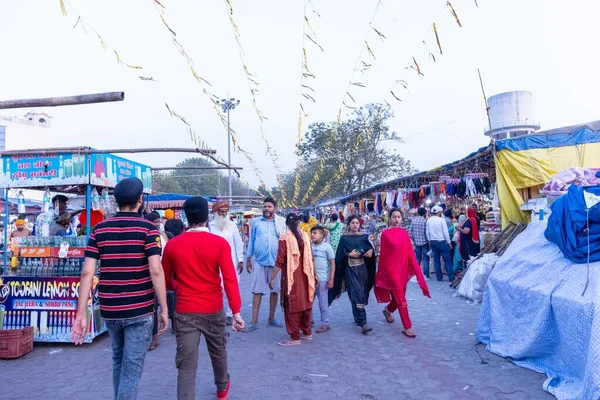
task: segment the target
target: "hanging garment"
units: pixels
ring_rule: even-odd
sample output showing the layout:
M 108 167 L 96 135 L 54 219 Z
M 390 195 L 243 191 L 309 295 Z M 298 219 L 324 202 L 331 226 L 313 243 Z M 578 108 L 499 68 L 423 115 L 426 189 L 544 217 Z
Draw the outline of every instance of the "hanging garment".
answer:
M 489 177 L 488 178 L 487 176 L 483 178 L 483 185 L 485 190 L 485 194 L 489 194 L 492 193 L 492 186 Z
M 398 208 L 398 197 L 399 193 L 398 192 L 394 192 L 393 196 L 392 207 L 394 208 Z
M 467 192 L 466 180 L 467 179 L 463 178 L 460 181 L 459 185 L 458 183 L 458 189 L 456 193 L 458 197 L 465 197 L 465 196 Z
M 376 195 L 376 211 L 378 215 L 381 215 L 383 210 L 382 203 L 382 194 L 380 193 Z
M 391 208 L 393 203 L 393 193 L 391 192 L 387 192 L 386 195 L 386 200 L 385 202 L 387 207 Z
M 447 194 L 451 196 L 454 196 L 455 194 L 455 189 L 454 184 L 450 183 L 449 182 L 447 189 Z
M 477 179 L 473 179 L 473 183 L 474 183 L 477 194 L 485 194 L 485 192 L 482 179 L 478 178 Z
M 467 196 L 473 196 L 477 195 L 476 189 L 474 184 L 473 179 L 466 179 L 466 192 Z

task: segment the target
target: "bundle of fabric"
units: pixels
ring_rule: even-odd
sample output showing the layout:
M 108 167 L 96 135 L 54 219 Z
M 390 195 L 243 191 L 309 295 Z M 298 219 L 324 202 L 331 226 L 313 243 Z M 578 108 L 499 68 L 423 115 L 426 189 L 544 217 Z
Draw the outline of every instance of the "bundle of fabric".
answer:
M 571 185 L 568 190 L 567 194 L 559 198 L 551 207 L 552 212 L 549 218 L 545 235 L 546 239 L 558 246 L 566 258 L 575 263 L 583 263 L 600 261 L 600 186 L 582 187 Z
M 561 196 L 567 193 L 568 188 L 572 185 L 581 186 L 594 186 L 600 184 L 600 177 L 597 176 L 600 174 L 600 169 L 592 168 L 587 168 L 575 167 L 573 168 L 569 168 L 560 172 L 553 177 L 548 184 L 545 185 L 542 192 L 548 196 Z

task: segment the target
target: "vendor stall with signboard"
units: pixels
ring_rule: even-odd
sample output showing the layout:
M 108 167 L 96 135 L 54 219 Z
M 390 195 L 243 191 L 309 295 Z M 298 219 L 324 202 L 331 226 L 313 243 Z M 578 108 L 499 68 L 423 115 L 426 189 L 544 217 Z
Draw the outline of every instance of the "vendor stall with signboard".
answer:
M 65 236 L 51 236 L 47 226 L 36 230 L 35 235 L 16 238 L 10 243 L 5 232 L 5 243 L 9 244 L 4 254 L 3 273 L 0 283 L 0 329 L 20 329 L 30 326 L 34 329 L 34 342 L 71 342 L 71 330 L 76 314 L 81 271 L 87 240 L 99 213 L 111 214 L 115 207 L 109 193 L 119 181 L 129 177 L 137 177 L 144 183 L 144 193 L 151 193 L 152 175 L 150 167 L 110 154 L 106 154 L 87 148 L 75 148 L 51 153 L 30 151 L 16 152 L 3 152 L 0 158 L 0 188 L 5 188 L 5 226 L 9 220 L 8 198 L 11 191 L 26 189 L 65 194 L 85 194 L 86 201 L 81 224 L 84 228 L 77 233 L 76 226 Z M 97 284 L 100 267 L 99 261 L 88 306 L 88 331 L 84 341 L 88 343 L 106 330 L 100 315 Z M 47 224 L 60 214 L 58 204 L 53 204 L 53 211 L 47 195 L 41 212 L 47 217 L 43 224 Z

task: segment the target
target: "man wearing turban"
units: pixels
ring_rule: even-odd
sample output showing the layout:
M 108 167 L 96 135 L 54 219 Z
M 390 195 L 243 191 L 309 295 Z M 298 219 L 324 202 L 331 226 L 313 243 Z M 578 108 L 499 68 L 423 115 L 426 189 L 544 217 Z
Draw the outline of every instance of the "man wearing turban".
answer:
M 15 223 L 16 229 L 12 231 L 10 236 L 11 238 L 22 237 L 26 237 L 31 235 L 30 229 L 26 228 L 26 224 L 24 220 L 22 219 L 18 219 Z
M 244 253 L 243 244 L 237 225 L 230 219 L 229 208 L 229 202 L 222 200 L 214 203 L 212 209 L 213 219 L 209 224 L 209 231 L 214 234 L 222 237 L 227 240 L 231 248 L 231 253 L 233 264 L 237 266 L 238 275 L 237 276 L 239 284 L 239 276 L 243 271 L 243 259 Z M 228 307 L 228 303 L 224 301 L 226 316 L 226 321 L 227 325 L 231 325 L 233 321 L 233 315 L 232 310 Z

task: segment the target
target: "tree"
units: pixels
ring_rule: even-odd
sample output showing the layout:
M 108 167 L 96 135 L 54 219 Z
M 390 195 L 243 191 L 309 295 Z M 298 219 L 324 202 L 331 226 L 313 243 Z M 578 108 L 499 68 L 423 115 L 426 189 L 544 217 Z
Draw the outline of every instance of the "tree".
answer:
M 323 198 L 338 196 L 355 192 L 384 181 L 416 172 L 409 162 L 399 155 L 396 150 L 392 150 L 385 144 L 393 142 L 401 143 L 402 139 L 387 126 L 387 120 L 394 116 L 389 106 L 381 104 L 368 104 L 355 110 L 350 119 L 339 124 L 335 122 L 320 122 L 311 124 L 299 147 L 300 166 L 294 173 L 281 176 L 288 200 L 293 197 L 296 172 L 300 177 L 300 192 L 296 203 L 311 204 Z M 279 192 L 279 188 L 274 188 L 273 192 Z
M 228 179 L 226 170 L 212 170 L 192 169 L 190 170 L 176 170 L 166 173 L 154 173 L 153 178 L 153 192 L 158 193 L 175 193 L 192 195 L 215 196 L 228 196 Z M 232 180 L 232 195 L 237 196 L 251 196 L 256 194 L 247 186 L 234 176 Z M 217 165 L 203 158 L 189 158 L 176 165 L 179 167 L 212 167 Z

